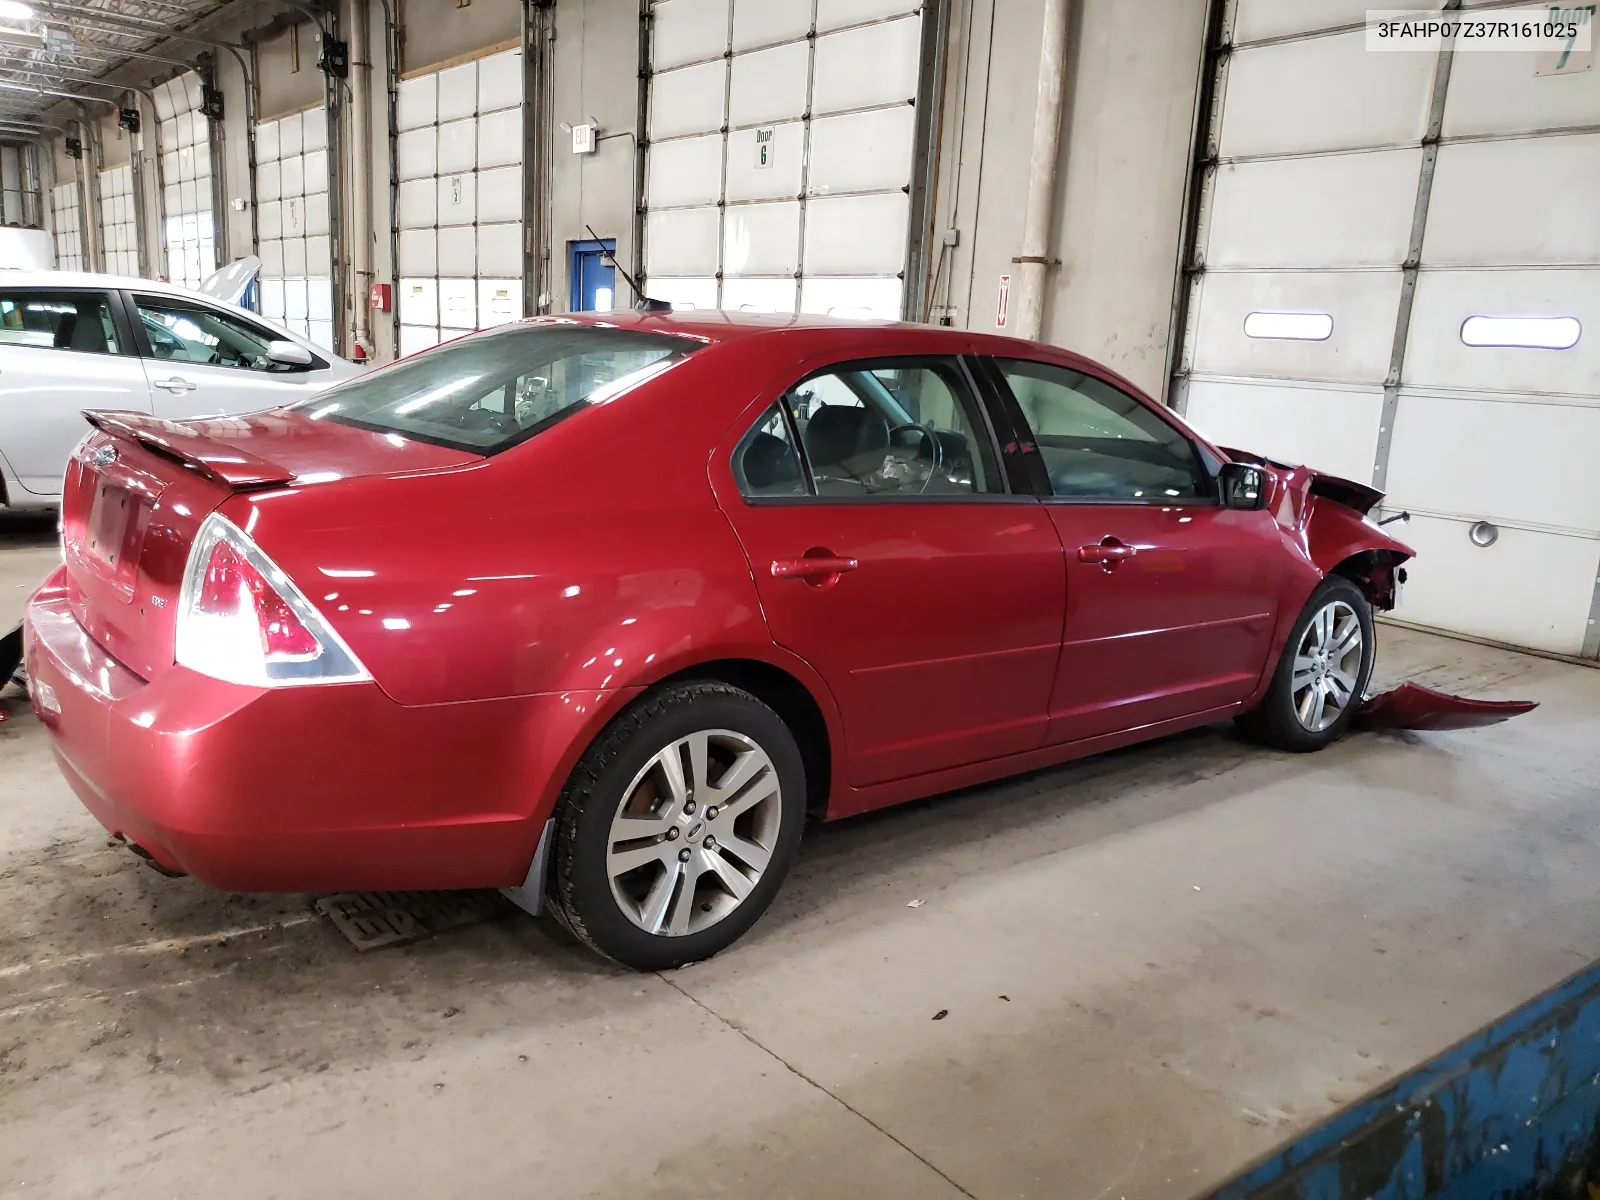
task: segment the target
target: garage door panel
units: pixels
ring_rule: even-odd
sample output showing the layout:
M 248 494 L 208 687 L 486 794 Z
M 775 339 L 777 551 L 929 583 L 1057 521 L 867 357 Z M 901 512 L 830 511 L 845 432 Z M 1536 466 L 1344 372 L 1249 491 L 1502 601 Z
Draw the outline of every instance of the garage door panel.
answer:
M 436 180 L 429 178 L 401 182 L 398 190 L 397 213 L 400 227 L 414 229 L 435 225 L 437 206 Z
M 1470 523 L 1415 515 L 1399 535 L 1418 552 L 1409 567 L 1404 603 L 1395 615 L 1402 620 L 1561 654 L 1576 655 L 1581 653 L 1595 579 L 1600 570 L 1600 541 L 1502 526 L 1493 546 L 1477 547 L 1468 536 Z
M 646 216 L 646 236 L 650 251 L 651 280 L 661 276 L 714 277 L 718 269 L 719 211 L 715 206 L 691 209 L 665 210 L 651 209 Z
M 479 278 L 477 282 L 477 307 L 479 327 L 487 328 L 512 322 L 521 318 L 523 310 L 521 279 L 505 279 Z
M 471 331 L 477 329 L 477 288 L 475 278 L 447 278 L 442 276 L 439 280 L 439 304 L 441 333 L 447 334 Z
M 409 322 L 425 327 L 438 327 L 438 286 L 435 277 L 402 278 L 401 285 L 403 305 L 401 311 L 403 324 Z
M 1365 21 L 1369 0 L 1239 0 L 1232 36 L 1236 44 L 1361 24 Z M 1443 0 L 1415 0 L 1408 4 L 1394 6 L 1417 12 L 1441 9 Z
M 729 123 L 735 127 L 771 122 L 795 117 L 806 111 L 811 52 L 808 42 L 797 42 L 751 53 L 737 55 L 732 59 L 729 101 Z
M 477 148 L 477 162 L 480 169 L 511 165 L 520 166 L 522 158 L 522 123 L 520 109 L 512 108 L 481 116 L 478 121 Z
M 303 196 L 306 190 L 305 161 L 302 156 L 296 155 L 282 161 L 279 165 L 281 194 L 286 198 Z
M 730 0 L 660 0 L 652 8 L 652 66 L 659 71 L 693 62 L 710 60 L 721 56 L 727 48 L 730 26 Z
M 855 319 L 893 320 L 898 318 L 901 309 L 903 289 L 900 280 L 891 278 L 809 277 L 802 280 L 800 307 L 801 312 Z
M 778 42 L 805 38 L 811 27 L 813 0 L 734 0 L 733 47 L 735 51 L 770 45 Z
M 881 195 L 812 199 L 807 206 L 804 247 L 804 268 L 807 275 L 826 274 L 848 275 L 893 274 L 903 269 L 908 230 L 909 200 L 904 194 Z
M 439 343 L 439 334 L 436 328 L 422 327 L 402 324 L 400 330 L 399 355 L 404 357 L 432 347 Z
M 477 107 L 477 62 L 470 62 L 442 70 L 437 73 L 437 120 L 441 125 L 475 115 Z
M 1330 473 L 1358 480 L 1370 478 L 1383 406 L 1382 387 L 1356 389 L 1195 378 L 1190 387 L 1186 418 L 1211 441 L 1292 463 L 1302 463 Z
M 724 126 L 728 79 L 728 67 L 724 60 L 656 73 L 652 81 L 652 101 L 650 107 L 650 137 L 652 141 L 691 134 L 717 132 Z
M 745 278 L 730 276 L 723 281 L 723 308 L 728 310 L 767 313 L 795 313 L 798 301 L 798 285 L 795 279 Z
M 283 205 L 278 199 L 259 203 L 257 211 L 257 226 L 258 236 L 262 239 L 277 239 L 283 235 Z
M 405 180 L 431 177 L 437 171 L 437 138 L 433 126 L 401 133 L 396 140 L 396 150 L 399 178 Z M 263 176 L 258 171 L 258 190 Z
M 436 240 L 436 231 L 431 228 L 416 230 L 403 228 L 399 233 L 398 242 L 399 274 L 403 276 L 414 275 L 435 276 L 438 272 Z
M 480 273 L 502 274 L 514 264 L 520 263 L 522 254 L 522 229 L 520 221 L 498 224 L 480 224 L 477 228 L 477 260 L 480 265 Z
M 437 171 L 442 175 L 470 171 L 476 167 L 476 119 L 468 118 L 438 125 Z
M 1419 273 L 1403 381 L 1410 385 L 1433 388 L 1582 395 L 1600 399 L 1600 288 L 1593 270 L 1459 271 L 1425 269 Z M 1465 345 L 1462 340 L 1462 324 L 1472 315 L 1567 316 L 1579 320 L 1582 333 L 1576 345 L 1565 350 Z
M 399 82 L 396 101 L 396 125 L 399 130 L 412 130 L 432 126 L 437 120 L 437 76 L 430 73 Z
M 1217 172 L 1210 215 L 1206 257 L 1208 267 L 1291 267 L 1398 266 L 1404 261 L 1409 239 L 1411 208 L 1421 164 L 1421 148 L 1230 163 Z
M 1402 280 L 1400 270 L 1315 273 L 1305 272 L 1208 272 L 1203 280 L 1193 371 L 1202 374 L 1269 376 L 1290 380 L 1382 384 L 1387 374 Z M 1332 331 L 1325 341 L 1311 341 L 1249 336 L 1245 331 L 1246 318 L 1253 313 L 1325 313 L 1332 318 Z
M 900 189 L 910 182 L 911 156 L 915 138 L 915 110 L 908 106 L 814 120 L 807 194 L 814 196 L 837 192 Z
M 919 6 L 918 0 L 818 0 L 817 11 L 817 27 L 820 32 L 873 20 L 915 12 Z
M 650 207 L 683 207 L 713 204 L 720 198 L 722 182 L 723 137 L 718 134 L 662 143 L 651 146 L 648 153 L 647 176 L 647 195 Z
M 1600 446 L 1600 405 L 1549 405 L 1512 399 L 1462 398 L 1404 391 L 1400 394 L 1387 486 L 1394 505 L 1481 519 L 1577 529 L 1600 535 L 1600 470 L 1594 470 L 1595 449 Z
M 1455 55 L 1443 126 L 1444 136 L 1526 133 L 1594 124 L 1600 111 L 1600 70 L 1575 71 L 1556 75 L 1538 76 L 1530 68 L 1527 54 L 1479 53 Z
M 520 165 L 479 172 L 477 176 L 477 220 L 482 223 L 504 223 L 518 220 L 521 216 L 523 183 Z
M 520 49 L 481 58 L 477 64 L 477 108 L 480 114 L 520 107 L 523 85 L 522 55 Z
M 1431 265 L 1600 263 L 1600 134 L 1443 145 L 1439 153 L 1424 245 L 1424 260 Z
M 792 202 L 730 206 L 725 212 L 723 270 L 728 275 L 793 275 L 800 267 L 800 203 Z
M 300 115 L 301 141 L 301 152 L 307 154 L 319 150 L 325 150 L 327 145 L 327 128 L 325 111 L 321 108 L 315 108 L 306 111 Z
M 1368 148 L 1419 143 L 1425 129 L 1435 57 L 1424 53 L 1368 53 L 1363 30 L 1352 33 L 1238 50 L 1230 60 L 1219 150 L 1223 157 Z
M 286 159 L 292 156 L 301 154 L 303 149 L 301 114 L 297 113 L 279 119 L 277 123 L 280 147 L 280 158 Z
M 760 131 L 756 129 L 735 130 L 729 134 L 726 196 L 729 201 L 759 200 L 797 197 L 801 192 L 805 153 L 805 123 L 796 121 L 767 127 L 772 134 L 766 166 L 760 165 L 757 137 Z
M 694 310 L 713 310 L 717 308 L 717 281 L 713 278 L 675 278 L 663 276 L 652 276 L 649 281 L 649 292 L 652 297 L 672 304 L 675 309 Z
M 812 112 L 815 116 L 872 106 L 911 102 L 916 97 L 920 55 L 920 19 L 915 16 L 817 37 Z
M 330 215 L 329 194 L 325 191 L 306 195 L 305 200 L 305 233 L 310 236 L 330 234 Z
M 477 241 L 475 228 L 470 225 L 440 227 L 437 233 L 437 274 L 441 277 L 471 277 L 475 275 L 477 262 L 476 249 Z
M 439 226 L 460 225 L 470 225 L 474 223 L 477 211 L 476 200 L 477 176 L 471 172 L 442 177 L 437 180 L 436 221 Z

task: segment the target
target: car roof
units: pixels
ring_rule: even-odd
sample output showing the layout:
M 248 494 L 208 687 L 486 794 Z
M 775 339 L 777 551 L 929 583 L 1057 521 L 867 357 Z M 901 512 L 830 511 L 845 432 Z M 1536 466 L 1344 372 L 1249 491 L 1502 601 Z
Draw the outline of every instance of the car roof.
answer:
M 0 288 L 13 287 L 126 289 L 203 299 L 213 302 L 217 299 L 190 287 L 140 277 L 88 272 L 52 270 L 0 270 Z

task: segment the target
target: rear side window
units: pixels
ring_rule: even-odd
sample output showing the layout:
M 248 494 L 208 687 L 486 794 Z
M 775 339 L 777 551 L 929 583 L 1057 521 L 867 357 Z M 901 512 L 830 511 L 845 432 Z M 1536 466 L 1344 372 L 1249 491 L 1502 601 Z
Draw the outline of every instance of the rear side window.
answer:
M 108 298 L 105 294 L 84 292 L 0 291 L 0 344 L 20 345 L 88 353 L 114 354 L 120 351 Z
M 295 406 L 308 416 L 486 455 L 506 450 L 585 406 L 603 403 L 652 378 L 703 345 L 701 340 L 684 336 L 563 323 L 510 325 L 443 345 L 328 390 Z

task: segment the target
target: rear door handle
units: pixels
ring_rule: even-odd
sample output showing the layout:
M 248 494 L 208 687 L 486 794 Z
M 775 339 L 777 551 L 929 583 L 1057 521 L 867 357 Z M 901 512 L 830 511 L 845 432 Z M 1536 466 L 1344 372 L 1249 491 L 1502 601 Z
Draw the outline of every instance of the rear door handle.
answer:
M 1099 543 L 1082 546 L 1078 551 L 1078 561 L 1085 563 L 1096 563 L 1111 567 L 1134 557 L 1138 548 L 1124 544 L 1111 536 Z
M 198 389 L 198 385 L 194 384 L 181 377 L 174 377 L 166 380 L 158 380 L 153 382 L 153 386 L 179 395 Z
M 858 559 L 829 555 L 807 555 L 799 558 L 774 560 L 771 565 L 771 574 L 779 579 L 824 579 L 855 570 L 859 567 Z

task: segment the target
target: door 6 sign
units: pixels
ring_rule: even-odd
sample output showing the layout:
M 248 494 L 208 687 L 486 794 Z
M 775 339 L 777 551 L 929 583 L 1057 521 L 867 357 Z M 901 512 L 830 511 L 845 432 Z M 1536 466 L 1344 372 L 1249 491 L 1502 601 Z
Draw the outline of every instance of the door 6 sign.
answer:
M 755 130 L 756 148 L 755 168 L 760 169 L 769 169 L 772 165 L 773 157 L 775 129 L 771 127 L 766 127 Z

